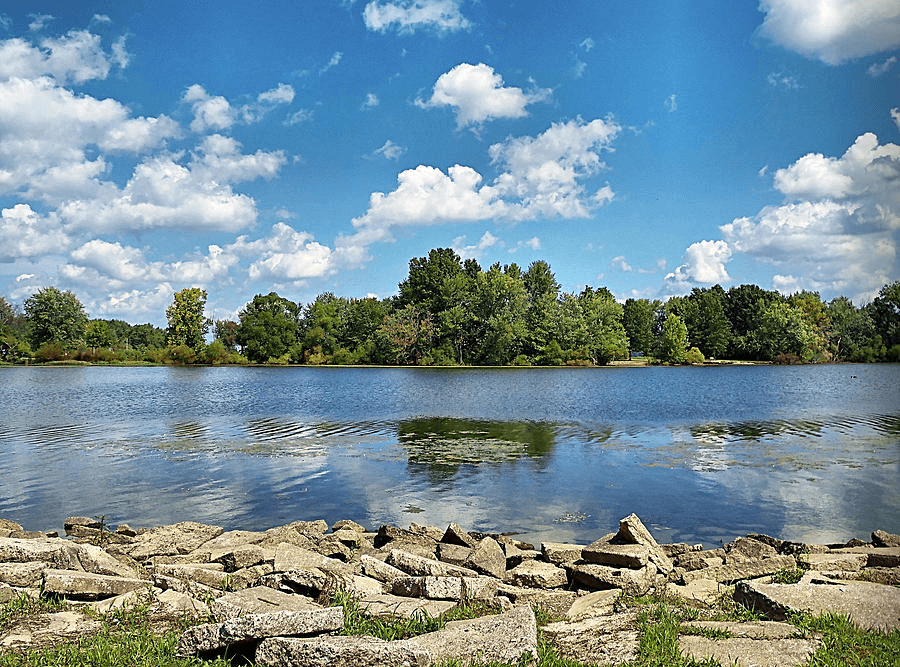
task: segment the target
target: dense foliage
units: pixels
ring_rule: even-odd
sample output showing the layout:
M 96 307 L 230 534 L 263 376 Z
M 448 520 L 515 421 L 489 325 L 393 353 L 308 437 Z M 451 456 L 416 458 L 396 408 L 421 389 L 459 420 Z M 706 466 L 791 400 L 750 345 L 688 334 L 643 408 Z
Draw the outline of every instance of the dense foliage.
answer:
M 274 293 L 255 296 L 238 314 L 237 320 L 209 321 L 204 314 L 207 292 L 197 287 L 177 291 L 166 313 L 169 326 L 165 331 L 150 324 L 132 325 L 120 320 L 88 319 L 75 295 L 49 286 L 26 300 L 23 313 L 0 296 L 0 359 L 6 362 L 68 360 L 100 362 L 201 363 L 467 365 L 600 365 L 634 356 L 648 357 L 662 363 L 693 363 L 722 358 L 789 363 L 836 361 L 900 361 L 900 281 L 884 286 L 874 300 L 860 309 L 843 296 L 824 303 L 815 291 L 786 296 L 754 286 L 694 288 L 690 294 L 666 300 L 629 299 L 620 305 L 608 289 L 587 287 L 577 293 L 564 293 L 546 261 L 535 261 L 524 272 L 519 266 L 494 264 L 485 270 L 473 259 L 463 261 L 452 249 L 439 248 L 409 262 L 409 271 L 393 298 L 348 299 L 325 292 L 305 306 Z M 205 342 L 211 328 L 215 340 Z

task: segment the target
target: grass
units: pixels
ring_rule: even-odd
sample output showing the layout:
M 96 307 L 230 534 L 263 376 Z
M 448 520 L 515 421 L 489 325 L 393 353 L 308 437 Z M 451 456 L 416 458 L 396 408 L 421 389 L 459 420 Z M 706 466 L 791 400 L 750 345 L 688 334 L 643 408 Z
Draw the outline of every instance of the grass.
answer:
M 99 634 L 48 649 L 0 655 L 0 667 L 82 666 L 109 667 L 229 667 L 234 663 L 223 657 L 212 660 L 177 657 L 175 653 L 179 634 L 188 624 L 160 635 L 153 632 L 149 605 L 140 604 L 125 610 L 119 610 L 102 617 Z M 713 667 L 714 661 L 695 661 L 682 655 L 677 647 L 680 634 L 700 634 L 716 639 L 725 639 L 728 633 L 690 628 L 690 622 L 700 618 L 725 621 L 752 621 L 761 618 L 723 596 L 711 610 L 699 610 L 680 600 L 651 596 L 623 596 L 621 603 L 637 612 L 639 640 L 637 659 L 628 667 Z M 877 667 L 900 664 L 900 630 L 885 633 L 859 630 L 845 617 L 834 615 L 813 616 L 801 614 L 789 618 L 799 636 L 820 638 L 823 643 L 807 664 L 811 667 Z M 387 640 L 403 639 L 443 628 L 449 621 L 482 616 L 496 611 L 485 605 L 468 604 L 435 618 L 422 613 L 410 619 L 379 619 L 365 615 L 358 602 L 347 594 L 337 593 L 331 602 L 345 608 L 345 624 L 340 635 L 372 635 Z M 0 631 L 20 618 L 70 608 L 69 604 L 54 598 L 31 599 L 23 595 L 0 605 Z M 586 667 L 586 663 L 563 658 L 555 647 L 539 635 L 537 660 L 529 663 L 522 661 L 515 665 L 488 665 L 484 667 Z M 539 627 L 558 619 L 537 608 L 536 613 Z M 439 667 L 469 667 L 469 662 L 449 660 Z

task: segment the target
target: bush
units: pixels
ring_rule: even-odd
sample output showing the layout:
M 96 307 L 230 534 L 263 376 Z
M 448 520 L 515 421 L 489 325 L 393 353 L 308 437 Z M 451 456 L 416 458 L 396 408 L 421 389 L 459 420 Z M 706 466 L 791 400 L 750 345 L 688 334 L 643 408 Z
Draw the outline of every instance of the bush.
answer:
M 702 352 L 696 346 L 691 348 L 686 354 L 685 361 L 689 364 L 703 364 L 706 360 Z
M 179 365 L 187 365 L 196 363 L 197 359 L 197 355 L 194 349 L 186 345 L 182 344 L 177 346 L 168 348 L 166 357 L 167 356 L 169 362 Z
M 47 362 L 68 359 L 68 352 L 59 341 L 49 341 L 40 346 L 34 355 L 36 360 L 40 362 Z
M 784 365 L 797 365 L 802 363 L 801 359 L 798 355 L 790 353 L 781 353 L 776 356 L 773 360 L 775 364 Z

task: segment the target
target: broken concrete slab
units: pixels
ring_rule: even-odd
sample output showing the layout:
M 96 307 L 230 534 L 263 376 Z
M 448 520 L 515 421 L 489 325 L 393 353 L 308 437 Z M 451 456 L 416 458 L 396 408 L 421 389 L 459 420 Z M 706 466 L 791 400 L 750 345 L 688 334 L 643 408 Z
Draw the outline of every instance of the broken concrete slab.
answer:
M 287 593 L 267 587 L 254 587 L 235 592 L 230 592 L 210 603 L 210 610 L 217 618 L 226 619 L 248 614 L 292 610 L 310 610 L 320 608 L 311 599 L 300 595 Z
M 816 615 L 828 612 L 848 615 L 857 627 L 867 630 L 891 630 L 900 627 L 900 589 L 867 582 L 833 580 L 807 572 L 798 584 L 766 584 L 754 581 L 742 581 L 736 585 L 734 599 L 745 606 L 763 613 L 773 620 L 785 620 L 787 612 L 805 611 Z
M 857 572 L 866 566 L 868 558 L 868 554 L 856 553 L 825 553 L 821 554 L 800 554 L 797 558 L 799 564 L 806 569 L 817 571 L 835 572 L 839 571 L 846 572 Z
M 83 569 L 78 558 L 78 545 L 57 538 L 29 539 L 6 537 L 8 538 L 0 538 L 0 562 L 7 563 L 42 562 L 47 563 L 50 567 L 65 570 L 79 570 Z
M 736 637 L 754 639 L 783 639 L 795 637 L 799 632 L 797 627 L 788 623 L 773 621 L 736 622 L 710 621 L 691 621 L 683 624 L 688 627 L 726 632 Z
M 282 667 L 323 667 L 327 665 L 352 665 L 356 667 L 428 667 L 434 663 L 430 651 L 399 641 L 390 642 L 372 637 L 330 636 L 311 639 L 304 639 L 277 637 L 263 640 L 256 649 L 255 664 Z
M 50 593 L 78 599 L 93 600 L 117 596 L 129 592 L 148 588 L 150 584 L 145 580 L 88 573 L 77 571 L 48 569 L 43 571 L 43 592 Z
M 65 642 L 73 642 L 99 632 L 101 628 L 101 621 L 86 616 L 77 609 L 59 612 L 21 618 L 13 621 L 0 631 L 0 650 L 37 649 L 53 647 Z
M 558 566 L 576 562 L 582 559 L 582 552 L 586 545 L 565 543 L 545 542 L 541 544 L 541 553 L 546 561 Z
M 640 596 L 646 594 L 655 583 L 656 567 L 651 561 L 644 568 L 637 570 L 626 568 L 616 568 L 604 565 L 589 564 L 577 565 L 572 568 L 573 580 L 578 584 L 591 589 L 605 589 L 614 588 L 621 589 L 628 594 Z
M 390 565 L 412 576 L 439 576 L 462 577 L 477 577 L 478 573 L 470 569 L 419 556 L 397 549 L 392 549 L 386 561 Z
M 419 598 L 412 598 L 397 596 L 389 594 L 382 594 L 362 599 L 359 602 L 360 607 L 367 615 L 384 618 L 390 617 L 407 618 L 427 616 L 434 618 L 456 607 L 457 603 L 453 601 L 431 600 Z
M 723 565 L 691 571 L 683 572 L 681 579 L 683 584 L 687 584 L 698 579 L 709 579 L 724 583 L 760 577 L 772 574 L 782 569 L 796 569 L 796 561 L 793 556 L 785 555 L 757 561 L 750 561 L 728 565 Z
M 646 565 L 649 559 L 649 550 L 642 545 L 634 544 L 623 544 L 619 545 L 600 542 L 595 542 L 582 550 L 582 559 L 590 563 L 636 569 L 641 569 Z
M 900 547 L 900 535 L 888 533 L 882 530 L 876 530 L 872 532 L 872 541 L 875 546 L 880 547 Z
M 611 590 L 596 591 L 576 598 L 568 610 L 565 615 L 568 621 L 577 621 L 598 616 L 603 616 L 612 614 L 616 603 L 621 596 L 622 591 L 618 589 L 609 589 Z
M 648 549 L 650 554 L 650 559 L 664 575 L 668 575 L 675 566 L 638 517 L 633 513 L 620 520 L 618 532 L 612 541 L 618 543 L 640 544 Z
M 568 585 L 568 576 L 565 570 L 550 563 L 530 559 L 524 561 L 518 566 L 507 572 L 506 581 L 512 585 L 533 588 L 549 589 L 562 587 Z
M 742 638 L 712 639 L 701 636 L 681 635 L 678 640 L 679 649 L 687 656 L 699 661 L 709 658 L 713 658 L 723 665 L 736 665 L 742 667 L 784 667 L 805 664 L 819 646 L 819 641 L 807 639 L 787 639 L 761 640 Z
M 542 629 L 543 637 L 552 642 L 563 658 L 593 664 L 618 664 L 632 662 L 637 658 L 638 636 L 637 612 L 632 611 L 611 616 L 597 616 L 573 622 L 566 621 L 547 624 Z

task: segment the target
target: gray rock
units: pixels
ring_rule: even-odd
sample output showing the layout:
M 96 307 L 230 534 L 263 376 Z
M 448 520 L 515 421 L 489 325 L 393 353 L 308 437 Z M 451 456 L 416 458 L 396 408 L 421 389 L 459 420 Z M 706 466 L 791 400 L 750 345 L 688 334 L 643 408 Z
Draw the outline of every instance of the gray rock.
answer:
M 805 611 L 816 615 L 828 612 L 849 615 L 854 624 L 863 629 L 891 630 L 900 627 L 900 588 L 865 582 L 845 582 L 832 580 L 808 572 L 798 584 L 766 584 L 754 581 L 743 581 L 738 583 L 733 598 L 745 606 L 764 612 L 771 620 L 784 620 L 788 612 Z
M 472 553 L 474 549 L 455 544 L 440 542 L 437 546 L 437 557 L 440 561 L 459 566 L 463 566 Z
M 618 588 L 628 594 L 638 596 L 646 594 L 655 584 L 656 566 L 649 562 L 644 568 L 637 570 L 626 568 L 618 568 L 602 565 L 591 564 L 577 565 L 572 568 L 572 574 L 575 582 L 585 587 L 593 589 L 601 589 Z
M 761 639 L 785 639 L 794 637 L 798 632 L 798 628 L 792 624 L 773 621 L 739 622 L 704 621 L 689 621 L 684 625 L 695 628 L 724 631 L 738 638 Z
M 637 657 L 638 637 L 638 628 L 636 620 L 636 612 L 627 612 L 609 616 L 597 616 L 574 622 L 558 622 L 543 626 L 542 631 L 544 637 L 556 646 L 562 658 L 593 664 L 617 664 L 633 662 Z
M 286 593 L 267 587 L 254 587 L 235 592 L 230 592 L 212 602 L 209 609 L 217 618 L 226 619 L 248 614 L 284 611 L 310 610 L 320 608 L 310 599 L 300 595 Z
M 348 548 L 357 548 L 363 537 L 364 531 L 358 531 L 347 528 L 342 528 L 332 533 L 332 537 Z
M 900 535 L 887 533 L 886 531 L 880 530 L 875 530 L 872 534 L 872 542 L 878 547 L 900 547 Z
M 283 572 L 310 569 L 314 568 L 323 571 L 328 571 L 344 573 L 349 572 L 346 564 L 336 559 L 330 558 L 317 552 L 287 543 L 281 543 L 275 548 L 274 567 L 275 572 Z
M 76 554 L 82 569 L 87 572 L 98 574 L 134 578 L 146 578 L 146 573 L 138 567 L 133 567 L 119 560 L 97 546 L 89 544 L 81 544 L 77 546 Z
M 644 546 L 649 550 L 651 560 L 664 575 L 671 573 L 674 567 L 671 561 L 641 521 L 634 513 L 620 520 L 618 532 L 613 540 L 615 542 L 637 544 Z
M 23 563 L 32 562 L 43 562 L 54 568 L 63 569 L 82 570 L 81 564 L 78 559 L 78 545 L 56 538 L 34 539 L 8 538 L 0 538 L 0 562 L 8 563 L 15 562 Z
M 684 585 L 680 585 L 673 583 L 667 583 L 665 591 L 669 595 L 674 596 L 693 603 L 698 603 L 704 606 L 709 606 L 713 604 L 721 597 L 726 594 L 730 594 L 734 591 L 732 587 L 728 587 L 716 581 L 708 579 L 696 579 Z
M 138 561 L 146 560 L 152 556 L 159 555 L 187 554 L 194 551 L 207 542 L 223 533 L 224 528 L 188 521 L 172 525 L 153 528 L 136 536 L 130 545 L 121 545 L 120 549 Z
M 387 594 L 372 596 L 360 600 L 359 604 L 366 614 L 377 617 L 389 617 L 410 618 L 426 614 L 430 617 L 434 618 L 448 611 L 456 606 L 456 602 L 450 601 L 429 600 L 418 598 L 403 597 Z
M 453 544 L 473 549 L 477 541 L 465 531 L 457 523 L 450 523 L 440 540 L 442 543 Z
M 43 571 L 43 592 L 50 593 L 80 599 L 92 600 L 120 595 L 132 591 L 148 588 L 149 584 L 146 580 L 93 574 L 82 572 L 48 569 Z
M 4 530 L 12 532 L 16 532 L 24 530 L 22 526 L 18 523 L 11 520 L 0 518 L 0 530 Z
M 836 549 L 828 552 L 834 554 L 843 554 L 850 553 L 863 554 L 867 555 L 867 567 L 900 567 L 900 547 L 855 547 L 840 549 Z
M 71 530 L 75 527 L 81 527 L 93 529 L 98 531 L 105 526 L 99 519 L 79 516 L 73 516 L 65 519 L 64 522 L 64 529 L 67 534 L 71 534 Z
M 155 587 L 165 590 L 172 590 L 189 595 L 194 598 L 203 600 L 214 599 L 222 596 L 226 593 L 220 589 L 210 587 L 200 583 L 159 574 L 154 574 L 152 578 L 152 582 Z
M 407 573 L 380 560 L 367 555 L 360 556 L 360 563 L 364 574 L 377 580 L 389 584 L 399 578 L 408 576 Z
M 534 560 L 526 560 L 518 566 L 507 572 L 506 581 L 513 585 L 534 588 L 549 589 L 562 587 L 568 585 L 568 576 L 565 570 L 550 563 Z
M 833 572 L 839 571 L 850 572 L 857 572 L 866 566 L 868 558 L 867 554 L 853 553 L 826 553 L 824 554 L 801 554 L 797 558 L 799 564 L 809 570 Z
M 409 531 L 410 533 L 428 538 L 437 542 L 441 540 L 445 531 L 433 526 L 422 525 L 412 522 L 409 527 Z
M 256 649 L 255 664 L 283 667 L 328 667 L 337 666 L 370 667 L 425 667 L 433 664 L 432 656 L 427 650 L 398 641 L 389 642 L 372 637 L 335 636 L 312 639 L 302 639 L 278 637 L 264 640 Z
M 540 589 L 515 586 L 501 583 L 498 587 L 498 594 L 505 597 L 515 604 L 528 604 L 536 609 L 540 608 L 551 617 L 564 617 L 577 599 L 577 594 L 573 591 Z
M 211 551 L 211 562 L 222 563 L 226 572 L 231 572 L 267 562 L 274 562 L 275 550 L 271 548 L 264 548 L 254 544 L 242 544 L 238 546 L 213 549 L 206 545 Z
M 230 646 L 277 636 L 312 636 L 338 630 L 344 625 L 343 607 L 331 607 L 313 610 L 287 610 L 265 613 L 242 615 L 218 624 L 204 624 L 190 628 L 182 634 L 179 639 L 177 651 L 179 655 L 188 656 L 217 650 Z
M 649 559 L 649 550 L 642 545 L 634 544 L 622 544 L 594 543 L 582 549 L 582 558 L 587 562 L 618 567 L 641 569 L 646 565 Z
M 749 579 L 769 575 L 782 569 L 792 569 L 796 567 L 796 561 L 793 556 L 785 555 L 757 561 L 749 561 L 737 564 L 716 566 L 694 571 L 684 572 L 682 576 L 682 583 L 687 584 L 698 579 L 708 579 L 720 582 L 732 582 L 745 579 Z
M 541 552 L 545 560 L 555 565 L 563 565 L 575 562 L 581 560 L 583 551 L 585 545 L 548 542 L 541 543 Z
M 818 647 L 821 642 L 807 639 L 791 639 L 759 640 L 743 638 L 711 639 L 701 636 L 679 636 L 679 649 L 687 656 L 699 662 L 710 657 L 725 665 L 736 665 L 740 667 L 782 667 L 805 664 Z
M 516 664 L 524 654 L 537 658 L 537 628 L 534 613 L 529 605 L 519 605 L 501 614 L 485 616 L 477 619 L 450 622 L 441 630 L 404 640 L 409 646 L 423 649 L 430 653 L 435 664 L 452 659 L 486 663 L 495 662 Z
M 42 572 L 48 566 L 43 562 L 28 562 L 26 563 L 0 563 L 0 582 L 13 586 L 20 587 L 31 587 L 39 584 L 42 577 Z
M 773 546 L 757 540 L 749 538 L 739 538 L 725 547 L 726 556 L 725 561 L 728 565 L 774 557 L 778 555 L 778 551 Z
M 368 532 L 366 528 L 360 524 L 354 521 L 344 519 L 346 520 L 340 520 L 336 522 L 330 527 L 334 534 L 342 530 L 350 530 L 356 533 L 364 533 Z
M 229 575 L 224 570 L 223 565 L 210 563 L 201 565 L 156 565 L 152 573 L 201 584 L 209 587 L 224 590 L 230 587 Z
M 617 589 L 597 591 L 581 596 L 577 597 L 568 610 L 565 615 L 568 621 L 577 621 L 595 617 L 608 615 L 613 613 L 615 604 L 619 599 L 621 595 L 621 590 Z
M 16 619 L 0 630 L 0 651 L 49 648 L 65 642 L 73 642 L 99 632 L 101 628 L 101 621 L 86 616 L 80 611 L 71 610 Z
M 481 540 L 475 547 L 470 555 L 463 564 L 463 566 L 476 571 L 502 580 L 506 572 L 506 557 L 500 545 L 493 539 L 488 537 Z
M 476 572 L 470 569 L 456 566 L 429 558 L 425 558 L 396 549 L 392 549 L 386 561 L 389 564 L 413 576 L 477 576 Z

